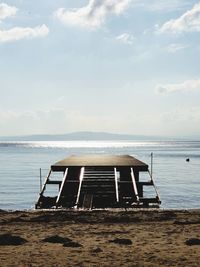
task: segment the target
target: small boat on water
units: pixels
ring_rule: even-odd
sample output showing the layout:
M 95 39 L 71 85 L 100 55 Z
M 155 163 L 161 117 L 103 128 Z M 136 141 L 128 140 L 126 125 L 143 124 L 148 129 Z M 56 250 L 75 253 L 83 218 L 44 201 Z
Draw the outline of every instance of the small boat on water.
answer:
M 129 155 L 105 155 L 94 154 L 90 155 L 71 156 L 52 165 L 39 195 L 35 208 L 38 209 L 65 208 L 85 209 L 114 208 L 149 207 L 158 207 L 161 203 L 160 199 L 153 180 L 152 174 L 149 170 L 149 166 L 145 163 Z M 48 187 L 54 186 L 57 192 L 50 196 L 48 194 Z

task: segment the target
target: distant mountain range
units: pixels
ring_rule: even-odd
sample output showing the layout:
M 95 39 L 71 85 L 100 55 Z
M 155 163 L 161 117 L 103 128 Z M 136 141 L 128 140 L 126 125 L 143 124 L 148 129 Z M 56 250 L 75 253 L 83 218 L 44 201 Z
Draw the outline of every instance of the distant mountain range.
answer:
M 18 136 L 14 136 L 0 137 L 0 141 L 72 141 L 76 141 L 81 140 L 79 141 L 100 140 L 104 141 L 107 140 L 109 141 L 114 140 L 163 140 L 167 138 L 161 137 L 137 135 L 120 134 L 116 134 L 104 132 L 95 132 L 83 131 L 81 132 L 76 132 L 65 134 L 53 135 L 32 135 Z

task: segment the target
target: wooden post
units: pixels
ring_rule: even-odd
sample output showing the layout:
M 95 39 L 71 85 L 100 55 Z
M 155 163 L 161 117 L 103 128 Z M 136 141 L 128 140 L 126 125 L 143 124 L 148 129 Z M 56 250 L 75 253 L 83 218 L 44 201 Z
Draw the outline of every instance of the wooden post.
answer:
M 117 202 L 119 202 L 119 193 L 118 184 L 117 173 L 116 166 L 114 169 L 115 179 L 115 183 L 116 197 Z
M 153 153 L 151 153 L 151 180 L 153 176 Z
M 83 179 L 84 173 L 85 168 L 83 166 L 81 169 L 79 180 L 79 185 L 77 197 L 75 205 L 76 205 L 76 209 L 78 207 L 80 194 L 81 192 L 81 187 Z
M 65 170 L 63 178 L 59 191 L 56 201 L 56 207 L 57 209 L 58 205 L 62 192 L 64 186 L 68 171 L 68 168 L 65 169 L 67 170 Z
M 40 167 L 40 193 L 42 190 L 42 169 Z
M 137 187 L 135 178 L 132 166 L 131 168 L 131 175 L 133 187 L 134 192 L 138 203 L 139 203 L 140 199 L 139 198 Z

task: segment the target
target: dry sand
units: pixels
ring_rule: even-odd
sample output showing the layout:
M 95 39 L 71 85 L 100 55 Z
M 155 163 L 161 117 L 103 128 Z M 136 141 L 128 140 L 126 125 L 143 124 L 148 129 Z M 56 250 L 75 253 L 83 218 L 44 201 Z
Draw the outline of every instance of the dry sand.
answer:
M 62 266 L 127 266 L 200 266 L 200 210 L 179 211 L 169 210 L 135 210 L 131 211 L 34 211 L 24 212 L 20 211 L 10 212 L 0 212 L 0 266 L 28 266 L 53 266 L 57 267 Z

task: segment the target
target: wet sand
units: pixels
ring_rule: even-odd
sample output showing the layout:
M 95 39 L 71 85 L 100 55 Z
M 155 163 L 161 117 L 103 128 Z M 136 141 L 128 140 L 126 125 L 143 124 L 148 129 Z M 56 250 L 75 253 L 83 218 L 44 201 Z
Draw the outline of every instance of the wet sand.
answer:
M 200 210 L 129 210 L 127 211 L 34 211 L 25 212 L 21 211 L 9 212 L 0 211 L 0 267 L 9 266 L 46 266 L 50 267 L 69 266 L 157 266 L 200 266 Z

